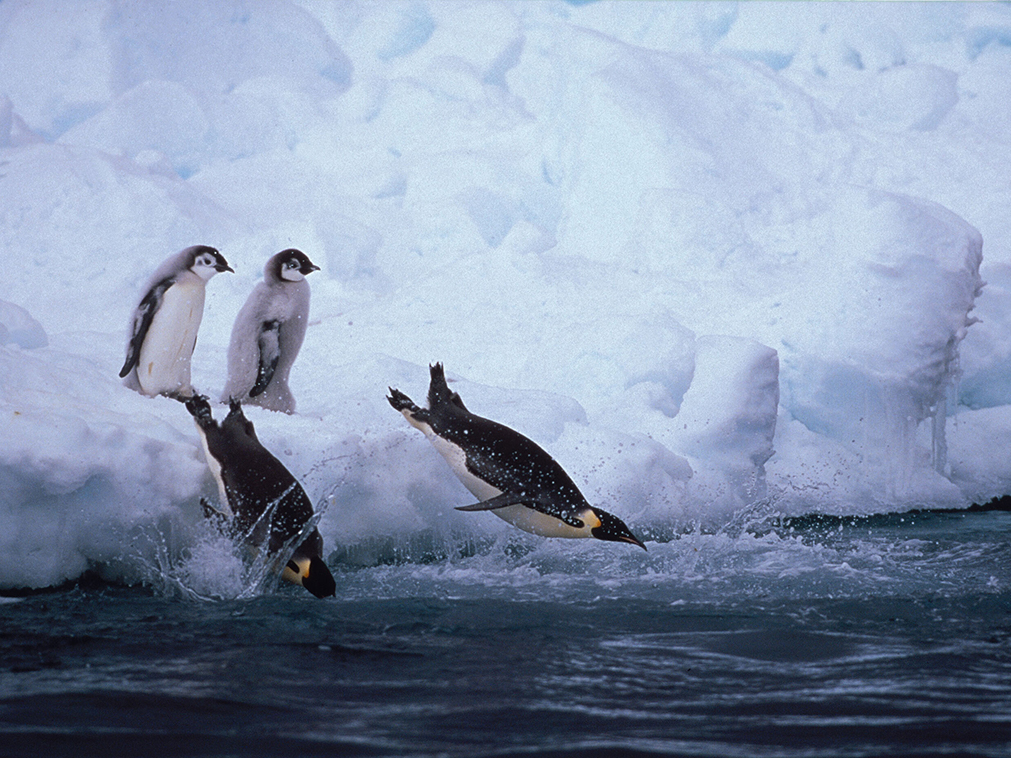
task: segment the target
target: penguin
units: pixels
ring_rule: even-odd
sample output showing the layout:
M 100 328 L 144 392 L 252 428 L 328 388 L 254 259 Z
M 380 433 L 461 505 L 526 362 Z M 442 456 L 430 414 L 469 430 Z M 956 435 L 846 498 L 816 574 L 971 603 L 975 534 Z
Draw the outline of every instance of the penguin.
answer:
M 234 272 L 220 252 L 213 247 L 198 245 L 186 248 L 163 262 L 150 279 L 143 295 L 133 314 L 125 361 L 119 375 L 127 386 L 147 396 L 166 395 L 185 399 L 194 393 L 190 383 L 190 363 L 203 313 L 206 283 L 218 272 Z
M 228 352 L 228 376 L 221 402 L 234 398 L 244 403 L 257 405 L 272 410 L 293 413 L 297 404 L 288 386 L 289 373 L 302 344 L 307 326 L 311 290 L 305 276 L 320 269 L 302 252 L 296 249 L 287 249 L 271 257 L 264 267 L 264 280 L 255 287 L 234 322 Z
M 232 399 L 227 417 L 219 424 L 213 418 L 208 398 L 202 395 L 194 395 L 184 401 L 199 430 L 206 459 L 218 485 L 222 504 L 229 512 L 217 511 L 203 500 L 205 516 L 230 520 L 233 533 L 245 535 L 253 547 L 266 546 L 268 553 L 274 554 L 300 532 L 315 512 L 304 490 L 288 469 L 259 442 L 252 423 L 245 417 L 240 403 Z M 336 582 L 323 559 L 323 539 L 316 528 L 296 548 L 280 574 L 284 580 L 300 585 L 319 598 L 335 596 Z M 268 524 L 260 518 L 273 507 Z
M 455 509 L 462 511 L 490 511 L 520 529 L 543 537 L 588 538 L 629 543 L 647 549 L 618 517 L 590 505 L 560 465 L 533 441 L 510 428 L 469 412 L 458 394 L 448 388 L 442 363 L 431 365 L 427 409 L 420 408 L 405 394 L 391 387 L 387 398 L 393 408 L 401 412 L 411 425 L 423 432 L 465 486 L 480 502 Z

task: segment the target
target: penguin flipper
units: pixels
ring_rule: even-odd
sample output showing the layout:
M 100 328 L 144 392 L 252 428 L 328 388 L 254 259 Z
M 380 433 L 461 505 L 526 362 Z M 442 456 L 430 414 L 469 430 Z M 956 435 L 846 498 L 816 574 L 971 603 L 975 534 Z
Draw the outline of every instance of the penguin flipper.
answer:
M 504 493 L 487 500 L 467 506 L 456 507 L 455 510 L 469 512 L 495 510 L 515 505 L 523 505 L 537 511 L 553 517 L 577 529 L 583 528 L 585 523 L 574 510 L 561 508 L 549 498 L 543 495 L 532 496 L 518 493 Z
M 504 493 L 490 499 L 466 506 L 456 507 L 455 510 L 466 512 L 473 512 L 493 510 L 520 504 L 529 506 L 533 502 L 532 498 L 515 493 Z
M 255 397 L 265 390 L 273 378 L 280 356 L 280 322 L 276 320 L 263 322 L 258 338 L 258 370 L 256 382 L 249 392 L 249 397 Z
M 228 514 L 211 504 L 205 497 L 200 497 L 200 503 L 203 514 L 206 519 L 211 520 L 220 531 L 224 531 L 229 519 Z
M 176 281 L 171 277 L 160 281 L 151 288 L 142 299 L 135 312 L 131 327 L 131 336 L 128 344 L 126 358 L 123 366 L 119 373 L 120 378 L 124 378 L 137 366 L 142 346 L 155 315 L 161 305 L 165 293 Z

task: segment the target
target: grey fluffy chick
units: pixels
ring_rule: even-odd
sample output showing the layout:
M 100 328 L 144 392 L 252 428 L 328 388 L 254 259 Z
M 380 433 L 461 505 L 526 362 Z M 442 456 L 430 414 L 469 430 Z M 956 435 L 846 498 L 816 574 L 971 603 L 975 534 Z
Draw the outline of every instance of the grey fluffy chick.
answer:
M 287 249 L 269 258 L 264 269 L 264 280 L 256 286 L 239 313 L 233 326 L 228 353 L 228 376 L 221 402 L 233 400 L 287 413 L 295 412 L 296 402 L 287 384 L 290 371 L 303 342 L 308 320 L 310 288 L 305 276 L 319 269 L 304 253 L 296 249 Z

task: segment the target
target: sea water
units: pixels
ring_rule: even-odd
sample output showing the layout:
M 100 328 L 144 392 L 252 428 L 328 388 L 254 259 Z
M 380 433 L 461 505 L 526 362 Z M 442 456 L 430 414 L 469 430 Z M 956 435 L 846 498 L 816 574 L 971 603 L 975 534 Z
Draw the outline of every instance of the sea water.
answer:
M 299 755 L 436 755 L 451 756 L 655 754 L 694 756 L 1007 756 L 1011 747 L 1011 513 L 963 511 L 860 517 L 810 517 L 788 520 L 760 516 L 713 532 L 698 529 L 638 548 L 587 541 L 541 540 L 518 532 L 494 541 L 434 540 L 426 547 L 331 553 L 329 561 L 339 585 L 336 599 L 318 600 L 299 588 L 267 582 L 252 596 L 224 581 L 217 595 L 180 592 L 180 576 L 199 584 L 197 567 L 226 571 L 227 563 L 194 549 L 133 587 L 90 578 L 58 590 L 4 598 L 0 604 L 0 755 Z

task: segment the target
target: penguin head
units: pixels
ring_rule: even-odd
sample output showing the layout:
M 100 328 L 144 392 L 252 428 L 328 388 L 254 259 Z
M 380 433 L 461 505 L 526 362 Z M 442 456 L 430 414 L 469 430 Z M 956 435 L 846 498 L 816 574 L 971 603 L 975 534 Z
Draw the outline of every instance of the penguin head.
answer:
M 313 556 L 309 563 L 308 571 L 302 578 L 302 584 L 310 593 L 319 598 L 331 597 L 336 595 L 336 582 L 325 562 L 319 556 Z
M 633 535 L 623 521 L 613 515 L 599 509 L 593 509 L 600 521 L 600 525 L 591 529 L 592 537 L 607 541 L 617 541 L 630 543 L 646 549 L 645 545 Z
M 326 563 L 317 555 L 307 556 L 300 550 L 296 550 L 296 554 L 288 562 L 282 573 L 282 578 L 295 584 L 299 584 L 316 597 L 323 598 L 335 596 L 336 592 L 336 583 Z
M 301 251 L 297 249 L 287 249 L 269 258 L 265 268 L 265 276 L 281 281 L 296 282 L 304 280 L 305 276 L 320 269 Z
M 206 282 L 217 273 L 227 271 L 235 273 L 220 252 L 214 248 L 208 246 L 198 245 L 188 249 L 191 261 L 189 269 Z

